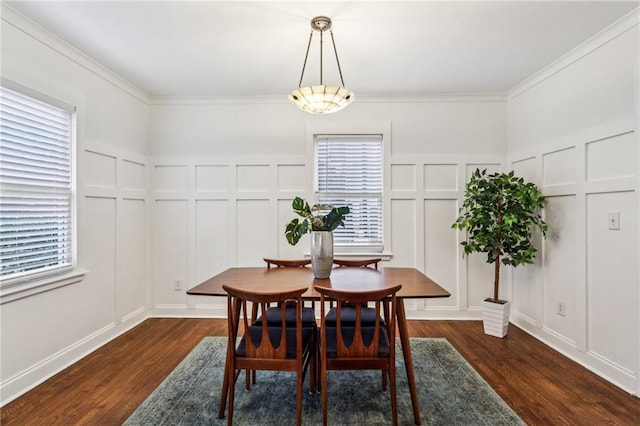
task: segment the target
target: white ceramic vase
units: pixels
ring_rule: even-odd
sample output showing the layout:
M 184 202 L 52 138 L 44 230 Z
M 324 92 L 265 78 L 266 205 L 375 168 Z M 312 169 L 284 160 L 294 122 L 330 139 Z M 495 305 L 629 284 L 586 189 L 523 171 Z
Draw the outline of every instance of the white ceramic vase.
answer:
M 509 322 L 510 306 L 510 302 L 498 303 L 489 300 L 485 300 L 482 302 L 483 312 L 483 317 L 484 333 L 490 335 L 502 338 L 507 334 Z
M 315 278 L 320 279 L 324 279 L 329 278 L 333 265 L 333 233 L 330 231 L 311 231 L 311 255 L 312 267 Z

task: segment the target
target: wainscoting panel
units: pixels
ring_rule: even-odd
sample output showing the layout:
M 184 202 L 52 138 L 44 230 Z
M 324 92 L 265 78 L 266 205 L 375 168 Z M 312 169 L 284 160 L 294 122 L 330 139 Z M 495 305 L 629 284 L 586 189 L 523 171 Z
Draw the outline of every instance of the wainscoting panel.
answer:
M 156 315 L 225 315 L 224 304 L 212 298 L 186 296 L 184 291 L 229 267 L 238 266 L 264 267 L 263 257 L 300 258 L 309 254 L 309 237 L 305 235 L 296 246 L 289 245 L 284 236 L 285 227 L 295 216 L 290 206 L 296 195 L 313 202 L 312 184 L 306 157 L 274 158 L 230 158 L 202 159 L 162 159 L 152 166 L 153 210 L 152 242 L 154 311 Z M 410 300 L 406 307 L 410 318 L 480 318 L 480 301 L 490 295 L 493 281 L 493 269 L 479 256 L 463 257 L 459 242 L 462 235 L 451 227 L 458 213 L 458 207 L 463 197 L 467 174 L 479 167 L 497 171 L 501 169 L 501 162 L 490 156 L 477 159 L 415 157 L 392 157 L 387 165 L 385 179 L 387 210 L 385 256 L 384 266 L 414 266 L 424 271 L 452 293 L 452 298 L 436 300 Z
M 84 303 L 92 310 L 93 314 L 88 320 L 92 323 L 82 324 L 89 330 L 99 330 L 117 320 L 114 316 L 116 294 L 116 199 L 103 197 L 85 197 L 84 202 L 84 208 L 86 212 L 86 217 L 91 218 L 91 225 L 84 227 L 84 234 L 82 238 L 88 243 L 82 245 L 82 265 L 90 271 L 81 285 L 92 286 L 92 299 Z
M 458 169 L 457 164 L 424 164 L 424 171 L 423 188 L 427 191 L 439 191 L 443 190 L 448 191 L 454 191 L 458 189 L 459 183 L 459 179 L 457 171 Z
M 153 271 L 155 298 L 156 305 L 186 305 L 186 295 L 184 291 L 189 287 L 188 274 L 189 241 L 188 236 L 189 217 L 188 204 L 186 200 L 156 200 L 154 206 L 154 263 Z M 176 282 L 180 282 L 182 289 L 176 290 Z
M 304 164 L 293 165 L 285 164 L 279 164 L 277 167 L 277 191 L 290 191 L 302 194 L 305 192 L 305 177 L 306 169 Z
M 269 251 L 269 238 L 271 222 L 270 204 L 268 200 L 248 200 L 242 199 L 237 201 L 237 226 L 236 230 L 237 256 L 237 266 L 259 266 L 264 265 L 263 259 Z
M 237 165 L 236 170 L 237 192 L 268 192 L 270 179 L 269 166 L 267 165 Z
M 155 165 L 155 175 L 154 179 L 155 189 L 158 192 L 167 192 L 171 193 L 188 191 L 188 170 L 186 166 L 182 165 Z
M 430 199 L 424 201 L 424 268 L 430 277 L 451 293 L 450 298 L 426 300 L 427 306 L 447 306 L 458 307 L 459 295 L 457 278 L 458 262 L 458 240 L 455 231 L 450 228 L 457 216 L 457 199 L 450 200 L 444 199 Z
M 633 191 L 616 193 L 598 194 L 589 194 L 587 198 L 587 257 L 588 271 L 587 294 L 587 310 L 588 350 L 595 355 L 609 361 L 619 367 L 637 375 L 639 353 L 638 312 L 639 289 L 638 264 L 638 232 L 637 197 Z M 620 212 L 620 230 L 608 230 L 608 212 Z
M 538 171 L 538 165 L 539 163 L 535 157 L 531 157 L 516 161 L 512 162 L 512 169 L 516 175 L 525 179 L 525 181 L 534 182 L 536 181 L 539 174 Z
M 508 299 L 512 301 L 511 311 L 516 312 L 522 317 L 535 324 L 540 325 L 540 318 L 542 318 L 541 310 L 543 298 L 543 291 L 542 287 L 538 282 L 538 278 L 537 267 L 542 263 L 538 257 L 533 265 L 520 265 L 517 269 L 502 267 L 501 287 L 509 283 L 509 277 L 512 284 Z
M 109 322 L 96 325 L 96 329 L 115 325 L 126 328 L 133 325 L 145 315 L 150 303 L 148 296 L 148 253 L 147 246 L 149 234 L 148 223 L 149 210 L 147 200 L 148 168 L 144 157 L 95 142 L 84 147 L 81 167 L 83 175 L 88 179 L 79 179 L 83 184 L 79 191 L 79 265 L 89 271 L 86 278 L 99 277 L 101 291 L 105 292 L 99 306 L 109 308 Z M 94 253 L 96 244 L 100 249 L 100 253 Z
M 232 235 L 229 231 L 229 204 L 227 200 L 196 200 L 195 204 L 196 212 L 196 226 L 195 230 L 196 248 L 195 256 L 196 258 L 196 270 L 195 281 L 199 283 L 226 269 L 230 263 L 229 260 L 229 239 Z
M 494 279 L 494 265 L 486 263 L 486 254 L 475 253 L 470 255 L 464 255 L 464 259 L 463 266 L 465 266 L 467 278 L 466 284 L 467 290 L 467 296 L 466 303 L 469 308 L 480 309 L 482 301 L 488 297 L 493 297 Z M 501 283 L 501 295 L 507 288 L 508 278 L 503 267 L 500 272 L 502 276 Z
M 145 164 L 124 159 L 121 160 L 120 179 L 122 189 L 130 191 L 143 191 L 143 196 L 146 189 L 146 171 Z
M 228 165 L 195 165 L 195 171 L 196 191 L 201 192 L 207 192 L 224 193 L 229 190 Z
M 514 169 L 540 185 L 547 198 L 544 216 L 549 227 L 546 239 L 538 243 L 539 251 L 536 265 L 511 271 L 513 303 L 511 320 L 531 333 L 624 389 L 637 389 L 640 369 L 640 320 L 638 313 L 640 297 L 638 260 L 640 256 L 638 237 L 638 136 L 634 129 L 636 121 L 631 118 L 615 121 L 538 145 L 532 150 L 515 153 L 509 159 Z M 610 229 L 610 217 L 619 217 L 619 229 Z
M 117 234 L 117 261 L 115 289 L 117 302 L 116 309 L 117 318 L 121 319 L 146 308 L 145 282 L 146 278 L 145 268 L 146 226 L 146 208 L 144 199 L 122 199 L 119 203 Z
M 416 247 L 418 238 L 417 227 L 417 220 L 416 201 L 413 199 L 395 199 L 391 201 L 391 234 L 392 238 L 390 250 L 393 254 L 393 258 L 389 261 L 390 266 L 404 266 L 416 264 Z
M 578 254 L 576 220 L 579 210 L 576 197 L 573 193 L 568 195 L 548 197 L 545 212 L 545 219 L 549 227 L 546 239 L 544 243 L 544 251 L 539 252 L 538 259 L 542 259 L 544 266 L 543 274 L 544 286 L 544 317 L 542 323 L 548 330 L 562 336 L 570 342 L 575 342 L 579 337 L 577 330 L 577 312 L 578 294 L 577 258 Z M 514 293 L 519 301 L 519 294 L 515 293 L 515 287 L 520 287 L 520 283 L 515 283 L 514 288 Z M 526 295 L 522 295 L 522 300 L 526 300 Z
M 116 157 L 107 154 L 86 150 L 84 153 L 84 172 L 86 180 L 83 182 L 87 187 L 115 189 L 117 184 L 116 181 L 117 159 Z
M 556 151 L 542 154 L 543 162 L 543 175 L 542 184 L 546 186 L 563 185 L 576 183 L 578 176 L 577 165 L 581 162 L 577 155 L 577 151 L 574 146 Z
M 634 132 L 628 132 L 619 135 L 615 135 L 604 139 L 591 142 L 586 144 L 587 162 L 586 172 L 588 181 L 594 181 L 630 177 L 634 176 L 637 161 L 636 142 Z
M 416 168 L 415 164 L 393 164 L 391 167 L 391 187 L 392 191 L 416 191 Z

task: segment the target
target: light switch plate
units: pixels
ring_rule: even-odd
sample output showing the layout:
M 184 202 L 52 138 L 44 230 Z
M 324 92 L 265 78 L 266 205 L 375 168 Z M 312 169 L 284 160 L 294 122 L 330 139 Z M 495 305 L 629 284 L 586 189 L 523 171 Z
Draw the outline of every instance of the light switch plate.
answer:
M 608 229 L 611 230 L 620 230 L 620 212 L 609 212 L 608 215 Z

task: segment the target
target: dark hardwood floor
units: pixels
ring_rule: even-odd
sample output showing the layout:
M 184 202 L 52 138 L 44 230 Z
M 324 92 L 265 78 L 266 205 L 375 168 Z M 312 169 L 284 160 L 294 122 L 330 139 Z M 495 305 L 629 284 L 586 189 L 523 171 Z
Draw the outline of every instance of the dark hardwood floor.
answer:
M 204 336 L 226 336 L 226 320 L 202 319 L 148 319 L 138 326 L 99 349 L 29 392 L 0 409 L 0 425 L 120 425 L 176 366 Z M 529 425 L 640 425 L 640 400 L 619 389 L 546 346 L 511 324 L 507 338 L 500 339 L 484 335 L 480 321 L 409 321 L 410 335 L 417 337 L 445 337 L 514 410 Z

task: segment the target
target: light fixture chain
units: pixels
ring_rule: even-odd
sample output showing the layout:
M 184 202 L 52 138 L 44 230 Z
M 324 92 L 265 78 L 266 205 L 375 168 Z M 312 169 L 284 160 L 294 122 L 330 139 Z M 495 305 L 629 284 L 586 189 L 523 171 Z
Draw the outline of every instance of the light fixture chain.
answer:
M 301 75 L 298 87 L 301 87 L 307 62 L 308 56 L 313 35 L 313 29 L 310 33 L 310 35 L 306 52 L 304 61 Z
M 329 30 L 331 37 L 335 55 L 339 73 L 340 78 L 342 85 L 342 87 L 345 87 L 340 65 L 338 57 L 337 50 L 333 34 L 332 30 Z
M 323 85 L 323 32 L 325 31 L 320 31 L 320 85 Z

